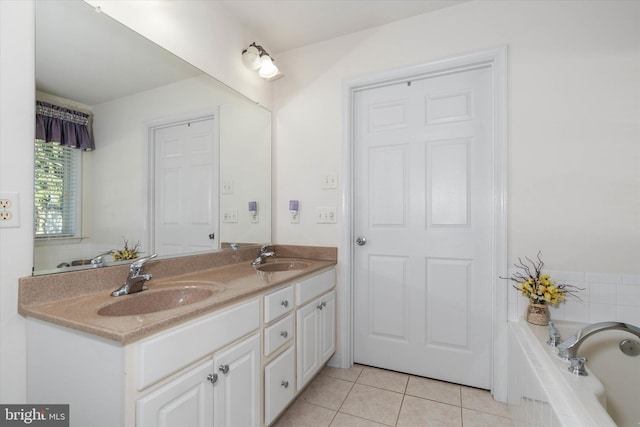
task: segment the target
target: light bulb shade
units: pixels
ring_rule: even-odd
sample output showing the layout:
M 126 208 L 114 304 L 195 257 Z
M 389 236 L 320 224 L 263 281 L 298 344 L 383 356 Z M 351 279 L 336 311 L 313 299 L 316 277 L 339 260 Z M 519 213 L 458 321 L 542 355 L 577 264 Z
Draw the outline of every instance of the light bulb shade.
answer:
M 259 69 L 262 63 L 260 56 L 259 51 L 255 46 L 250 46 L 242 53 L 242 60 L 246 67 L 252 70 L 256 70 Z
M 261 58 L 261 65 L 259 71 L 259 75 L 264 78 L 270 78 L 275 76 L 278 72 L 278 68 L 273 63 L 271 59 L 268 55 L 263 55 Z

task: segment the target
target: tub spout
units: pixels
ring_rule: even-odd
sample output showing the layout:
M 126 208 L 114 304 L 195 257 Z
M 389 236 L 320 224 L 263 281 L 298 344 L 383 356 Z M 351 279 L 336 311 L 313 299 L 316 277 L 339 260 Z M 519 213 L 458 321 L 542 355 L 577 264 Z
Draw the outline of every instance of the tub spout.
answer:
M 589 325 L 579 330 L 566 340 L 558 345 L 558 356 L 566 360 L 577 358 L 577 353 L 580 346 L 589 336 L 607 330 L 619 330 L 628 332 L 640 338 L 640 328 L 627 323 L 617 322 L 602 322 Z

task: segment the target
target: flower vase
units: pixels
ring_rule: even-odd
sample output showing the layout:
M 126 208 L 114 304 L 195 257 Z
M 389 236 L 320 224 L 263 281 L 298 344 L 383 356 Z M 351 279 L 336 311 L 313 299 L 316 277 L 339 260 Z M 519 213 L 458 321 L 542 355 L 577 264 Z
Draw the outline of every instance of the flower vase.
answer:
M 548 308 L 546 304 L 538 304 L 530 302 L 527 308 L 526 318 L 527 322 L 537 325 L 545 326 L 548 325 L 550 318 L 550 314 Z

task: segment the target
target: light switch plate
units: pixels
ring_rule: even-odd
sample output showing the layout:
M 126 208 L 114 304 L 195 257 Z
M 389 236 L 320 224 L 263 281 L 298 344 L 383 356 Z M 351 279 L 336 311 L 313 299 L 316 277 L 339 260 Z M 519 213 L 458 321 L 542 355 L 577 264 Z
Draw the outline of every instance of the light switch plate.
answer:
M 326 172 L 321 175 L 321 188 L 324 189 L 336 189 L 338 186 L 338 177 L 337 172 Z
M 321 224 L 337 223 L 337 212 L 336 207 L 318 207 L 316 217 L 316 223 Z
M 223 212 L 223 216 L 222 221 L 224 223 L 237 223 L 238 221 L 238 210 L 236 209 L 228 209 Z

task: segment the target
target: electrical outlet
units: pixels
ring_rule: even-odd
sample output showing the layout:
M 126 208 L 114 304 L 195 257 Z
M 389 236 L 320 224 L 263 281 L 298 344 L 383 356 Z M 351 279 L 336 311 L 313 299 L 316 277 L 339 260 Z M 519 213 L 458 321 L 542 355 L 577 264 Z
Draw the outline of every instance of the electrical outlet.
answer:
M 316 223 L 322 224 L 331 223 L 337 223 L 337 218 L 336 207 L 318 207 L 317 210 Z
M 14 228 L 19 227 L 19 193 L 0 193 L 0 228 Z

